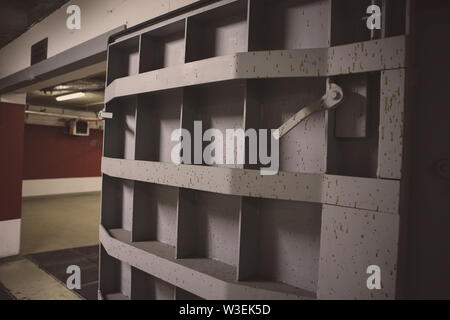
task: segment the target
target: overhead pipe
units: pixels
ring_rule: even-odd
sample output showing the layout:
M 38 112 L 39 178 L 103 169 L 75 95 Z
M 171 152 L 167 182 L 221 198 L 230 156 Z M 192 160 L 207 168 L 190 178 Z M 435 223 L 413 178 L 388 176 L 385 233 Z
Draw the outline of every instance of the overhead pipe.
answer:
M 102 119 L 96 118 L 90 118 L 73 115 L 62 114 L 43 112 L 29 110 L 25 110 L 26 114 L 42 116 L 59 118 L 62 119 L 79 120 L 89 122 L 98 122 L 102 121 Z

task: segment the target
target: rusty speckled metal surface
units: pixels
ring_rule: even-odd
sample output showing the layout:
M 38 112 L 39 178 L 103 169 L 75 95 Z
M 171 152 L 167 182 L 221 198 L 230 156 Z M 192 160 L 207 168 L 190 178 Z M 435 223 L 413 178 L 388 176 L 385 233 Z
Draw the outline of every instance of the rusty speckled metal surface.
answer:
M 407 49 L 407 32 L 369 32 L 344 2 L 326 0 L 302 1 L 226 0 L 202 7 L 117 39 L 109 45 L 108 85 L 105 94 L 106 112 L 114 112 L 114 119 L 106 119 L 104 156 L 102 161 L 103 183 L 100 272 L 100 296 L 106 299 L 178 299 L 183 296 L 211 299 L 394 299 L 397 294 L 396 288 L 402 188 L 403 136 L 406 107 Z M 260 175 L 260 165 L 176 165 L 171 162 L 171 132 L 184 127 L 192 133 L 194 120 L 203 120 L 205 129 L 276 129 L 298 112 L 298 108 L 318 101 L 332 82 L 343 89 L 342 109 L 317 112 L 295 126 L 279 141 L 279 174 L 268 176 Z M 366 287 L 367 268 L 375 264 L 382 269 L 382 288 L 376 292 Z M 363 8 L 360 1 L 353 1 L 354 8 Z

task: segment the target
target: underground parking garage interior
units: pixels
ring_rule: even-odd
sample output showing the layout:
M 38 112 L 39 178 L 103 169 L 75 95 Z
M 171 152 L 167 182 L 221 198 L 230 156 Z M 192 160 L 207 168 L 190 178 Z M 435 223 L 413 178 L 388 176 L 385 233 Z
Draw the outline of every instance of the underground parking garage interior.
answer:
M 242 314 L 273 314 L 278 304 L 288 300 L 450 300 L 450 109 L 447 101 L 450 46 L 448 40 L 450 9 L 449 1 L 391 0 L 87 0 L 1 1 L 0 13 L 0 300 L 173 300 L 173 314 L 212 317 L 205 301 L 254 301 L 244 305 L 234 302 Z

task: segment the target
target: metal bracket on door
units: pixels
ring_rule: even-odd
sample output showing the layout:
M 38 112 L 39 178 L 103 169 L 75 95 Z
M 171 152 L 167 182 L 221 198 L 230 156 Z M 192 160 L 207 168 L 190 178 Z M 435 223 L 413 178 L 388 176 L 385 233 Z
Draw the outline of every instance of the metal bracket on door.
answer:
M 305 120 L 313 114 L 322 111 L 326 110 L 330 110 L 336 107 L 343 99 L 343 91 L 341 87 L 331 82 L 328 87 L 326 94 L 318 100 L 307 106 L 302 108 L 301 110 L 289 119 L 280 127 L 273 133 L 273 137 L 278 140 L 299 124 L 301 122 Z
M 111 112 L 106 112 L 105 110 L 101 110 L 98 115 L 99 118 L 103 120 L 108 119 L 113 119 L 113 113 Z

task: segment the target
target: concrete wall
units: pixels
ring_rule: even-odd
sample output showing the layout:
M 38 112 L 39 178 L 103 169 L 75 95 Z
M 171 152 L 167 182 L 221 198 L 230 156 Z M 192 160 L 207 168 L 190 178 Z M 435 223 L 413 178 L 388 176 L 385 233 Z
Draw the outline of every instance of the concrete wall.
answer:
M 84 0 L 73 0 L 40 22 L 35 25 L 22 35 L 0 50 L 0 79 L 30 66 L 30 49 L 33 44 L 48 37 L 48 58 L 122 25 L 130 27 L 166 13 L 201 0 Z M 69 30 L 66 26 L 68 15 L 66 11 L 68 6 L 74 4 L 81 7 L 81 30 Z

